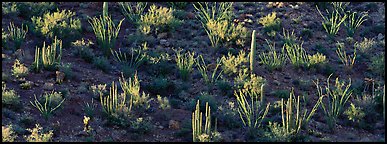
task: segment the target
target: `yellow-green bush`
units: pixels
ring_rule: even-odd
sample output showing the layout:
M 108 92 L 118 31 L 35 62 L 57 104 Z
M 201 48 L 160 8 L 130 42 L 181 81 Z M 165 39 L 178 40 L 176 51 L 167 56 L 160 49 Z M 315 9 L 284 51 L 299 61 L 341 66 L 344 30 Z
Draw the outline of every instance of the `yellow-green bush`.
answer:
M 173 16 L 173 12 L 174 10 L 172 8 L 158 7 L 155 5 L 150 6 L 150 7 L 148 12 L 140 17 L 140 25 L 139 29 L 142 33 L 147 34 L 148 34 L 152 31 L 160 32 L 165 31 L 167 30 L 172 31 L 179 25 L 180 25 L 180 21 Z

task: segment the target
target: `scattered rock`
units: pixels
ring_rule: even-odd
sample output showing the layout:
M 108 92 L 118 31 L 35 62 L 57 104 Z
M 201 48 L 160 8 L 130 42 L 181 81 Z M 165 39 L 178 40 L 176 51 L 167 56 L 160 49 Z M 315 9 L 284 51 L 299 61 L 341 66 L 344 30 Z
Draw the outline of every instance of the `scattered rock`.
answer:
M 383 34 L 379 33 L 377 37 L 378 40 L 383 40 L 384 37 Z
M 195 14 L 191 12 L 188 12 L 186 16 L 187 16 L 188 19 L 194 19 L 195 18 Z
M 88 134 L 87 132 L 82 130 L 83 131 L 81 131 L 77 134 L 75 135 L 77 136 L 84 137 L 88 137 L 89 136 L 89 132 Z
M 273 83 L 278 86 L 281 84 L 279 81 L 275 80 L 274 79 Z
M 169 123 L 169 128 L 171 129 L 175 129 L 176 130 L 180 129 L 180 123 L 179 122 L 174 120 L 170 120 Z
M 43 86 L 43 89 L 48 90 L 53 90 L 54 88 L 54 83 L 47 82 L 47 84 L 46 82 Z
M 287 76 L 283 77 L 286 79 L 291 79 L 291 77 Z
M 160 126 L 157 127 L 160 129 L 164 129 L 164 127 L 160 125 Z
M 167 33 L 165 32 L 163 33 L 161 33 L 156 36 L 160 39 L 164 39 L 167 38 Z
M 169 42 L 167 40 L 163 39 L 161 39 L 160 42 L 160 44 L 168 47 L 169 46 Z

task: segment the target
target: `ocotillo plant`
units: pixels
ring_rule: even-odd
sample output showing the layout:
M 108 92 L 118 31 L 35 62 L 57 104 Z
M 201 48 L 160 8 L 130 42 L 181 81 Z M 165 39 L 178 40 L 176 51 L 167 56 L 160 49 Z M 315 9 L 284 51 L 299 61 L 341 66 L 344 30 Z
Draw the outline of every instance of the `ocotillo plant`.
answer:
M 255 51 L 256 47 L 256 36 L 255 32 L 257 31 L 253 30 L 252 35 L 251 47 L 250 58 L 250 69 L 252 74 L 254 70 Z
M 200 112 L 199 103 L 200 105 L 199 99 L 197 102 L 196 109 L 192 114 L 192 122 L 193 138 L 193 142 L 197 142 L 200 141 L 198 137 L 203 134 L 210 136 L 211 132 L 211 120 L 210 107 L 208 106 L 208 102 L 206 102 L 205 119 L 204 131 L 202 131 L 202 118 L 203 120 L 202 112 Z

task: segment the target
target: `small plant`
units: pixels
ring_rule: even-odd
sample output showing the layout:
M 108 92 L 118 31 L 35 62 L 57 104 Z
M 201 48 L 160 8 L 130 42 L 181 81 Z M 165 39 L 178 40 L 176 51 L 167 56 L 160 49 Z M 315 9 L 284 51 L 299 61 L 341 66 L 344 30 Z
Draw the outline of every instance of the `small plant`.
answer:
M 94 85 L 90 86 L 90 91 L 92 91 L 94 98 L 99 98 L 100 96 L 105 94 L 106 92 L 107 94 L 106 85 L 107 84 L 100 84 L 98 85 Z
M 316 7 L 319 13 L 323 19 L 322 23 L 323 27 L 327 33 L 328 33 L 331 38 L 335 36 L 338 32 L 342 23 L 346 20 L 347 16 L 347 14 L 344 14 L 344 16 L 341 15 L 338 9 L 334 9 L 332 12 L 329 12 L 326 8 L 326 11 L 328 16 L 324 16 L 321 12 L 317 6 Z
M 358 123 L 364 118 L 365 114 L 362 109 L 363 108 L 357 107 L 352 103 L 351 103 L 350 107 L 345 111 L 344 112 L 345 115 L 347 115 L 348 119 L 354 122 L 357 122 Z
M 111 50 L 112 54 L 115 58 L 114 60 L 118 62 L 123 65 L 127 66 L 130 69 L 131 73 L 132 73 L 138 69 L 146 60 L 147 58 L 147 54 L 145 51 L 146 48 L 147 50 L 147 45 L 148 44 L 144 43 L 143 48 L 137 49 L 135 50 L 133 47 L 131 50 L 131 55 L 129 55 L 130 59 L 126 54 L 128 53 L 122 53 L 120 48 L 118 52 Z
M 30 135 L 27 137 L 25 136 L 26 141 L 29 142 L 50 142 L 52 141 L 53 131 L 53 130 L 48 131 L 47 133 L 43 133 L 43 129 L 38 123 L 37 125 L 36 123 L 35 128 L 31 129 L 27 129 L 30 133 L 31 131 L 31 135 Z
M 193 142 L 210 142 L 214 140 L 216 135 L 215 136 L 216 130 L 216 123 L 215 126 L 215 131 L 211 130 L 211 107 L 208 106 L 208 102 L 206 103 L 205 118 L 205 123 L 203 128 L 202 116 L 202 112 L 200 112 L 199 103 L 199 99 L 197 102 L 195 111 L 192 114 L 192 130 Z
M 93 130 L 92 129 L 89 123 L 90 119 L 90 117 L 84 116 L 83 122 L 84 126 L 84 131 L 88 133 L 89 133 Z
M 348 84 L 345 84 L 345 82 L 341 82 L 337 76 L 335 83 L 335 84 L 333 88 L 331 88 L 329 84 L 329 80 L 332 75 L 332 74 L 328 77 L 327 82 L 327 86 L 325 86 L 325 94 L 323 94 L 323 90 L 321 86 L 319 86 L 318 81 L 314 83 L 316 84 L 317 90 L 320 99 L 327 98 L 328 103 L 327 105 L 322 102 L 321 105 L 322 110 L 323 110 L 327 120 L 329 127 L 332 131 L 335 126 L 338 118 L 344 111 L 344 107 L 346 104 L 348 100 L 352 95 L 352 90 L 349 90 L 349 89 L 351 85 L 351 79 L 348 80 L 350 80 Z
M 80 33 L 81 29 L 81 21 L 78 19 L 73 18 L 76 14 L 73 12 L 69 10 L 65 10 L 59 11 L 59 9 L 58 8 L 57 12 L 50 13 L 50 12 L 45 13 L 42 17 L 40 16 L 34 16 L 31 18 L 34 28 L 35 31 L 39 34 L 46 37 L 51 38 L 58 37 L 59 39 L 70 40 L 70 41 L 73 39 L 78 37 Z
M 42 68 L 41 65 L 43 65 L 43 68 L 47 70 L 56 70 L 58 67 L 61 61 L 62 53 L 62 40 L 56 39 L 56 36 L 52 44 L 47 46 L 47 48 L 45 43 L 44 41 L 43 46 L 40 50 L 37 46 L 35 52 L 35 60 L 33 64 L 32 63 L 34 71 L 38 71 Z M 59 52 L 58 54 L 58 50 L 59 48 Z
M 12 67 L 12 75 L 16 77 L 17 78 L 25 77 L 27 76 L 29 72 L 28 68 L 21 63 L 20 62 L 18 59 L 16 59 L 13 66 Z
M 122 116 L 126 117 L 130 114 L 133 102 L 131 97 L 129 103 L 129 107 L 127 107 L 126 102 L 127 104 L 125 91 L 119 95 L 118 96 L 117 87 L 113 80 L 109 95 L 103 97 L 103 95 L 100 95 L 100 101 L 102 106 L 103 112 L 109 116 L 116 117 Z
M 318 65 L 323 65 L 327 63 L 326 56 L 317 52 L 316 54 L 312 55 L 308 55 L 308 67 L 312 67 Z
M 7 126 L 2 126 L 2 142 L 14 142 L 17 137 L 17 135 L 15 133 L 13 129 L 13 125 L 9 125 Z
M 258 99 L 258 96 L 253 96 L 253 95 L 250 91 L 246 90 L 238 90 L 234 91 L 234 93 L 238 103 L 238 112 L 242 121 L 244 125 L 251 129 L 259 128 L 262 122 L 264 118 L 265 120 L 266 114 L 267 114 L 269 109 L 270 103 L 268 103 L 265 110 L 263 108 L 263 101 Z M 261 87 L 261 97 L 263 97 L 263 87 Z M 250 97 L 250 101 L 247 100 L 247 97 Z
M 207 73 L 208 69 L 207 71 L 208 66 L 205 62 L 202 55 L 199 55 L 196 59 L 196 64 L 200 73 L 204 79 L 205 83 L 209 85 L 211 84 L 215 84 L 222 75 L 222 71 L 221 70 L 218 74 L 217 71 L 218 69 L 221 64 L 221 62 L 218 58 L 217 61 L 217 62 L 212 74 L 211 76 L 210 74 L 210 79 Z
M 33 84 L 31 81 L 27 81 L 25 82 L 20 84 L 20 87 L 23 89 L 31 89 L 31 88 Z
M 93 118 L 94 116 L 94 111 L 96 108 L 96 104 L 95 106 L 94 102 L 92 98 L 91 104 L 87 103 L 84 104 L 84 109 L 83 109 L 87 117 Z
M 167 9 L 169 8 L 162 7 L 156 8 L 158 7 L 154 4 L 150 6 L 149 11 L 145 14 L 140 16 L 140 25 L 139 30 L 144 34 L 148 34 L 152 31 L 156 31 L 156 33 L 167 30 L 174 30 L 179 24 L 180 26 L 180 21 L 173 16 L 173 11 L 175 11 L 171 8 Z
M 284 44 L 291 45 L 295 44 L 298 39 L 301 39 L 299 38 L 294 34 L 294 29 L 290 34 L 288 30 L 285 30 L 285 28 L 283 28 L 283 38 Z
M 297 44 L 287 45 L 286 43 L 285 48 L 287 52 L 288 57 L 292 65 L 293 65 L 298 68 L 302 66 L 303 66 L 307 65 L 309 60 L 307 56 L 307 54 L 304 48 L 302 47 L 303 43 L 299 44 Z
M 33 16 L 41 16 L 47 12 L 48 11 L 52 11 L 58 8 L 57 4 L 54 2 L 38 2 L 40 3 L 34 2 L 25 2 L 21 3 L 16 3 L 16 8 L 19 12 L 19 15 L 26 19 L 30 19 Z
M 182 54 L 181 53 L 182 50 L 175 50 L 176 53 L 175 60 L 180 73 L 180 75 L 183 80 L 188 80 L 189 75 L 193 70 L 193 65 L 195 61 L 194 57 L 195 53 L 196 52 L 189 52 Z
M 82 40 L 78 40 L 74 42 L 72 42 L 72 45 L 74 48 L 73 54 L 76 56 L 78 56 L 85 60 L 85 61 L 90 63 L 94 60 L 93 59 L 95 56 L 92 49 L 91 50 L 90 45 L 93 45 L 94 43 L 90 41 L 91 40 L 85 41 L 82 37 Z
M 225 74 L 231 75 L 237 73 L 240 66 L 242 66 L 242 64 L 247 62 L 247 58 L 245 52 L 243 50 L 239 52 L 238 56 L 235 56 L 230 53 L 228 53 L 228 57 L 224 56 L 221 58 L 222 63 L 222 67 Z
M 111 68 L 109 60 L 106 57 L 102 56 L 100 57 L 98 57 L 94 58 L 93 63 L 93 65 L 102 70 L 103 72 L 108 73 Z
M 161 108 L 163 110 L 170 109 L 171 107 L 169 103 L 169 101 L 167 97 L 162 98 L 160 95 L 157 95 L 157 100 L 159 104 L 159 108 Z
M 6 48 L 8 41 L 9 34 L 5 32 L 3 28 L 2 29 L 2 47 Z
M 20 97 L 16 92 L 16 91 L 12 89 L 8 90 L 7 91 L 6 85 L 3 81 L 2 88 L 2 104 L 5 106 L 18 106 L 20 103 Z
M 62 100 L 61 95 L 61 93 L 58 93 L 53 91 L 50 93 L 46 93 L 42 96 L 46 99 L 45 100 L 43 104 L 36 98 L 36 95 L 34 95 L 35 99 L 34 102 L 31 102 L 30 100 L 31 105 L 38 109 L 41 113 L 42 115 L 47 121 L 50 116 L 51 116 L 53 112 L 61 106 L 65 99 L 64 97 Z M 61 98 L 58 98 L 58 94 L 59 96 Z
M 354 48 L 360 50 L 360 52 L 364 53 L 365 54 L 371 50 L 376 44 L 375 40 L 373 39 L 368 39 L 364 37 L 364 40 L 360 42 L 357 42 L 354 44 Z
M 347 53 L 344 46 L 344 43 L 339 43 L 339 42 L 336 44 L 337 48 L 336 53 L 341 61 L 347 68 L 352 69 L 352 68 L 354 65 L 356 57 L 356 49 L 354 49 L 354 51 L 353 56 L 347 55 Z
M 283 47 L 281 53 L 277 53 L 277 52 L 275 49 L 275 43 L 272 44 L 271 45 L 267 39 L 266 41 L 270 49 L 268 53 L 263 53 L 259 54 L 259 56 L 261 63 L 265 65 L 270 71 L 278 69 L 281 69 L 286 63 L 287 57 L 285 51 L 285 47 Z
M 280 19 L 276 17 L 276 12 L 273 12 L 267 15 L 268 16 L 263 17 L 258 20 L 258 23 L 263 25 L 264 31 L 266 32 L 279 31 L 280 29 L 281 23 Z
M 370 70 L 375 74 L 383 77 L 385 76 L 385 55 L 383 54 L 378 54 L 378 55 L 371 57 L 371 62 L 369 66 Z
M 347 35 L 351 37 L 353 37 L 355 33 L 355 31 L 359 28 L 361 24 L 367 20 L 368 13 L 367 12 L 363 13 L 351 12 L 347 12 L 349 13 L 348 17 L 348 21 L 344 22 L 344 24 L 347 29 Z
M 119 2 L 119 4 L 121 7 L 122 12 L 131 23 L 138 25 L 140 20 L 141 15 L 143 15 L 145 11 L 146 5 L 147 7 L 147 2 Z
M 256 36 L 255 32 L 257 31 L 253 30 L 252 35 L 251 45 L 250 50 L 250 56 L 249 54 L 250 60 L 250 72 L 253 73 L 254 71 L 255 56 L 256 42 Z
M 133 121 L 131 121 L 131 129 L 135 132 L 137 133 L 135 134 L 146 134 L 152 131 L 153 127 L 152 124 L 149 119 L 145 119 L 141 117 L 139 118 L 138 118 Z
M 103 17 L 107 17 L 108 15 L 108 2 L 103 2 Z
M 92 27 L 92 28 L 97 40 L 97 43 L 104 53 L 106 57 L 107 56 L 108 56 L 112 48 L 113 49 L 115 47 L 116 41 L 117 38 L 120 30 L 121 25 L 124 20 L 123 18 L 116 27 L 110 16 L 104 17 L 100 16 L 99 18 L 93 17 L 95 18 L 90 18 L 88 21 Z
M 149 94 L 145 94 L 144 91 L 141 95 L 140 90 L 140 81 L 139 81 L 137 76 L 137 72 L 136 72 L 133 79 L 131 78 L 130 78 L 127 80 L 125 79 L 123 75 L 119 78 L 119 81 L 122 88 L 125 94 L 130 97 L 131 100 L 134 106 L 139 108 L 147 110 L 150 106 L 149 102 L 152 100 L 149 96 Z
M 9 27 L 8 25 L 8 29 L 9 33 L 8 38 L 14 42 L 16 50 L 17 49 L 19 49 L 21 45 L 25 38 L 28 31 L 28 27 L 26 25 L 26 29 L 23 28 L 24 25 L 22 24 L 21 28 L 17 27 L 16 28 L 13 22 L 10 22 Z

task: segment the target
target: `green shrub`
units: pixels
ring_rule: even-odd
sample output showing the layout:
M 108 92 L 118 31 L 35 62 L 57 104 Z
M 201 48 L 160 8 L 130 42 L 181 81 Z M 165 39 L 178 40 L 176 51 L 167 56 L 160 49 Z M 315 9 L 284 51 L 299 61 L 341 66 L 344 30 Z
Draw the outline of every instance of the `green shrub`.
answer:
M 316 6 L 317 9 L 319 13 L 323 19 L 322 23 L 323 27 L 328 34 L 331 38 L 335 36 L 338 32 L 342 23 L 345 21 L 348 16 L 346 15 L 348 14 L 344 14 L 344 16 L 342 16 L 337 8 L 336 8 L 331 12 L 329 12 L 326 8 L 326 11 L 328 16 L 324 16 L 320 11 L 318 7 Z
M 223 94 L 229 95 L 231 90 L 232 90 L 233 87 L 232 86 L 230 81 L 226 79 L 221 79 L 223 80 L 218 80 L 217 83 L 217 87 L 221 90 Z
M 141 95 L 140 90 L 140 81 L 139 81 L 137 76 L 137 72 L 136 72 L 133 78 L 134 79 L 130 78 L 127 80 L 125 79 L 123 75 L 119 78 L 120 84 L 123 90 L 125 95 L 129 96 L 134 106 L 142 110 L 146 110 L 150 108 L 150 101 L 154 99 L 150 98 L 149 94 L 145 94 L 144 91 Z
M 384 54 L 380 54 L 375 56 L 374 55 L 371 59 L 371 62 L 369 66 L 370 70 L 377 75 L 384 77 L 385 77 L 385 56 Z
M 345 66 L 351 70 L 354 65 L 356 57 L 356 49 L 354 49 L 354 51 L 352 55 L 353 56 L 347 55 L 346 49 L 345 51 L 344 43 L 339 43 L 339 42 L 335 45 L 337 46 L 336 53 L 341 61 L 344 65 Z
M 115 47 L 117 38 L 120 30 L 121 25 L 124 20 L 123 18 L 116 27 L 110 16 L 104 17 L 100 16 L 99 18 L 93 17 L 95 18 L 90 18 L 88 21 L 92 27 L 94 33 L 96 37 L 97 43 L 106 56 L 108 56 L 112 48 L 113 49 Z
M 17 137 L 17 136 L 14 131 L 13 125 L 10 125 L 6 126 L 2 126 L 2 142 L 14 142 Z
M 55 38 L 52 44 L 46 46 L 46 45 L 44 41 L 43 46 L 40 50 L 37 46 L 35 52 L 35 60 L 32 65 L 32 66 L 35 71 L 38 71 L 43 67 L 41 66 L 42 64 L 44 69 L 52 71 L 52 70 L 56 70 L 61 62 L 62 52 L 62 40 L 59 40 Z M 58 50 L 59 48 L 59 52 L 58 54 Z
M 287 52 L 288 57 L 292 65 L 293 65 L 297 68 L 304 66 L 306 66 L 308 64 L 309 60 L 307 56 L 307 54 L 304 48 L 302 47 L 303 43 L 299 44 L 295 44 L 289 45 L 285 44 L 285 48 Z
M 5 32 L 3 28 L 2 29 L 2 48 L 6 48 L 8 41 L 9 34 Z
M 285 28 L 283 28 L 283 40 L 284 44 L 291 45 L 295 44 L 298 39 L 301 39 L 299 38 L 294 34 L 294 29 L 290 34 L 288 30 L 285 30 Z
M 359 28 L 361 24 L 367 20 L 366 18 L 368 15 L 368 13 L 366 12 L 360 13 L 348 11 L 348 21 L 344 22 L 344 24 L 347 29 L 347 35 L 351 37 L 353 37 L 355 33 L 355 31 Z
M 305 28 L 303 28 L 301 32 L 301 36 L 305 39 L 307 40 L 307 39 L 312 37 L 313 33 L 312 33 L 311 29 Z
M 288 98 L 288 97 L 290 94 L 289 90 L 276 90 L 269 93 L 279 98 Z
M 12 75 L 16 77 L 16 78 L 20 78 L 25 77 L 27 76 L 29 72 L 28 68 L 21 63 L 20 62 L 18 59 L 16 59 L 13 66 L 12 67 Z
M 101 57 L 97 57 L 93 59 L 93 65 L 97 67 L 97 68 L 102 70 L 103 72 L 108 73 L 111 68 L 109 60 L 106 57 L 102 56 Z
M 185 9 L 189 4 L 189 2 L 167 2 L 167 6 L 168 5 L 175 9 Z
M 145 9 L 147 5 L 147 2 L 119 2 L 119 4 L 121 7 L 122 12 L 131 23 L 138 25 L 140 20 L 141 14 L 142 16 L 145 12 Z
M 204 79 L 205 83 L 208 85 L 212 85 L 216 83 L 221 76 L 222 78 L 222 72 L 221 70 L 218 74 L 217 71 L 218 69 L 221 64 L 221 62 L 218 58 L 216 61 L 217 62 L 215 68 L 213 70 L 212 74 L 209 76 L 207 73 L 209 65 L 206 65 L 205 61 L 204 60 L 202 55 L 200 55 L 196 58 L 195 62 L 197 66 L 200 73 Z
M 4 15 L 8 15 L 15 16 L 20 13 L 19 12 L 19 11 L 17 7 L 17 3 L 15 2 L 2 2 L 2 14 Z
M 33 84 L 31 81 L 27 81 L 25 82 L 20 84 L 20 87 L 23 89 L 31 89 Z
M 239 128 L 242 126 L 240 122 L 239 123 L 238 115 L 239 115 L 236 105 L 235 107 L 235 103 L 230 101 L 226 106 L 223 105 L 218 107 L 217 109 L 217 113 L 216 117 L 218 121 L 219 120 L 220 123 L 224 123 L 222 125 L 226 126 L 226 127 L 231 129 L 235 128 Z
M 195 105 L 197 100 L 200 100 L 200 108 L 203 109 L 205 108 L 205 104 L 208 103 L 210 106 L 211 107 L 217 108 L 218 107 L 217 104 L 217 100 L 215 99 L 215 95 L 212 95 L 207 92 L 201 92 L 196 98 L 192 100 L 188 106 L 190 107 L 187 109 L 193 110 L 195 109 Z M 216 109 L 215 110 L 216 112 Z
M 137 134 L 143 135 L 144 134 L 150 133 L 153 129 L 153 126 L 149 119 L 145 119 L 141 117 L 137 118 L 136 120 L 132 121 L 131 122 L 131 126 L 130 126 L 133 131 Z
M 313 67 L 318 65 L 321 66 L 325 65 L 327 63 L 326 56 L 322 54 L 318 53 L 317 53 L 313 55 L 308 55 L 308 67 Z
M 194 57 L 195 53 L 196 52 L 189 52 L 189 51 L 183 54 L 181 54 L 181 51 L 183 50 L 175 50 L 176 55 L 175 58 L 176 63 L 179 70 L 180 75 L 183 80 L 188 80 L 189 76 L 189 75 L 193 70 L 193 65 L 195 61 Z
M 74 74 L 71 67 L 72 67 L 71 63 L 67 63 L 65 64 L 61 64 L 59 68 L 59 70 L 63 72 L 65 75 L 65 79 L 72 79 L 74 76 Z
M 144 42 L 143 46 L 138 49 L 134 49 L 134 48 L 131 49 L 131 53 L 127 55 L 127 53 L 123 52 L 122 53 L 120 48 L 118 52 L 116 51 L 111 51 L 115 61 L 120 63 L 121 65 L 128 66 L 128 67 L 131 72 L 132 73 L 137 70 L 140 66 L 146 62 L 147 58 L 147 52 L 145 51 L 147 48 L 147 44 L 145 43 Z
M 149 58 L 151 66 L 151 67 L 156 69 L 157 70 L 151 69 L 149 69 L 156 73 L 156 75 L 160 75 L 164 76 L 168 74 L 173 70 L 171 70 L 173 66 L 173 65 L 170 64 L 170 62 L 172 59 L 168 53 L 161 53 L 160 55 L 156 57 L 152 57 L 152 56 Z
M 25 18 L 25 19 L 29 19 L 34 16 L 41 16 L 48 11 L 52 11 L 56 9 L 58 7 L 55 2 L 20 2 L 16 3 L 17 7 L 16 7 L 19 12 L 19 14 Z
M 157 95 L 157 100 L 159 104 L 159 108 L 163 110 L 170 109 L 171 107 L 169 103 L 169 101 L 167 97 L 162 98 L 160 95 Z
M 234 91 L 234 93 L 235 98 L 236 97 L 238 105 L 238 112 L 243 123 L 245 127 L 247 127 L 250 129 L 254 129 L 260 127 L 263 120 L 264 120 L 269 109 L 270 103 L 267 104 L 266 109 L 263 109 L 264 107 L 263 101 L 258 99 L 258 96 L 254 96 L 251 91 L 247 90 L 238 90 Z M 262 85 L 260 92 L 261 91 L 260 96 L 262 99 L 263 95 L 263 87 Z M 247 97 L 251 97 L 249 101 L 248 102 Z
M 356 42 L 354 45 L 354 48 L 360 50 L 360 52 L 365 53 L 363 54 L 367 54 L 367 52 L 368 52 L 373 48 L 374 48 L 375 45 L 376 47 L 376 43 L 374 39 L 368 39 L 364 37 L 364 40 L 360 42 Z
M 95 56 L 92 49 L 91 50 L 90 45 L 91 45 L 95 44 L 89 40 L 86 42 L 82 37 L 82 40 L 78 40 L 74 42 L 72 42 L 72 46 L 74 47 L 73 54 L 76 56 L 78 56 L 83 59 L 87 62 L 91 63 L 93 60 L 93 59 Z
M 96 104 L 95 106 L 94 102 L 92 98 L 91 104 L 87 103 L 84 103 L 84 107 L 83 109 L 85 113 L 86 116 L 92 118 L 94 117 L 94 112 L 96 108 Z
M 276 17 L 276 12 L 273 12 L 264 17 L 261 17 L 258 21 L 259 24 L 262 24 L 265 32 L 279 31 L 281 26 L 281 21 L 280 19 Z
M 29 142 L 50 142 L 52 141 L 53 131 L 54 130 L 47 131 L 49 132 L 44 133 L 43 129 L 38 123 L 37 125 L 36 123 L 35 128 L 31 129 L 27 129 L 30 133 L 31 131 L 31 136 L 30 134 L 27 138 L 27 136 L 25 136 L 26 141 Z
M 37 100 L 36 95 L 34 95 L 35 99 L 34 102 L 31 102 L 30 100 L 31 105 L 38 109 L 41 113 L 42 115 L 47 121 L 50 116 L 51 116 L 53 112 L 61 106 L 65 99 L 61 97 L 61 93 L 58 93 L 53 91 L 50 93 L 46 93 L 41 97 L 44 97 L 44 103 L 40 100 L 39 102 L 38 99 Z
M 145 14 L 140 16 L 140 25 L 139 29 L 142 33 L 148 35 L 151 31 L 155 31 L 156 33 L 168 31 L 172 31 L 177 28 L 177 27 L 181 22 L 173 16 L 173 11 L 175 11 L 171 8 L 159 7 L 159 8 L 155 5 L 154 4 L 150 6 L 149 11 Z
M 351 83 L 351 79 L 348 80 L 350 80 L 348 84 L 345 84 L 345 82 L 341 82 L 337 76 L 335 83 L 335 84 L 333 88 L 329 86 L 329 80 L 332 75 L 332 74 L 328 77 L 327 82 L 327 86 L 325 86 L 325 94 L 323 94 L 323 90 L 321 86 L 319 86 L 318 79 L 315 83 L 319 97 L 322 99 L 326 98 L 328 102 L 326 106 L 323 101 L 321 104 L 322 111 L 323 110 L 330 130 L 334 129 L 339 116 L 344 112 L 344 107 L 346 104 L 348 100 L 352 95 L 352 90 L 350 90 Z
M 21 28 L 17 27 L 16 28 L 13 22 L 10 22 L 9 26 L 8 27 L 9 35 L 7 36 L 10 40 L 14 42 L 15 46 L 15 49 L 19 49 L 21 46 L 21 45 L 25 38 L 28 31 L 28 27 L 27 26 L 25 30 L 23 27 L 24 25 L 22 24 Z
M 171 89 L 175 88 L 174 87 L 174 85 L 173 81 L 169 80 L 168 78 L 162 77 L 157 77 L 146 87 L 149 91 L 156 94 L 167 95 L 171 93 Z
M 81 22 L 79 19 L 73 18 L 75 16 L 75 12 L 73 12 L 69 10 L 65 10 L 59 11 L 59 9 L 58 8 L 57 12 L 50 13 L 50 12 L 45 13 L 42 17 L 40 16 L 34 16 L 31 18 L 34 28 L 35 32 L 36 32 L 41 35 L 46 37 L 51 38 L 57 37 L 66 41 L 68 40 L 71 41 L 79 36 L 80 36 L 81 26 Z
M 7 91 L 6 85 L 4 82 L 2 85 L 2 104 L 7 107 L 14 106 L 18 107 L 20 103 L 20 97 L 16 92 L 16 91 L 12 89 L 8 90 Z
M 356 121 L 358 123 L 364 118 L 365 114 L 362 109 L 363 108 L 357 107 L 352 103 L 351 103 L 350 107 L 346 109 L 348 110 L 344 111 L 344 114 L 347 115 L 348 119 L 354 122 Z
M 267 39 L 266 41 L 269 47 L 270 48 L 268 53 L 261 53 L 259 54 L 260 62 L 266 66 L 270 71 L 278 69 L 282 69 L 282 68 L 286 63 L 287 57 L 285 51 L 285 47 L 283 47 L 281 53 L 277 53 L 277 52 L 275 49 L 275 43 L 272 44 L 271 45 Z
M 221 58 L 223 71 L 226 74 L 231 75 L 237 73 L 238 73 L 238 69 L 244 66 L 243 63 L 247 63 L 247 58 L 245 52 L 243 50 L 239 52 L 238 56 L 235 56 L 230 53 L 228 53 L 228 57 L 224 56 Z
M 90 90 L 93 94 L 94 98 L 96 98 L 96 99 L 100 98 L 100 95 L 103 95 L 107 93 L 106 86 L 106 84 L 101 84 L 97 85 L 94 85 L 90 86 L 89 90 L 90 88 Z

